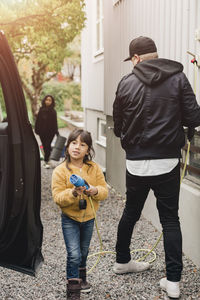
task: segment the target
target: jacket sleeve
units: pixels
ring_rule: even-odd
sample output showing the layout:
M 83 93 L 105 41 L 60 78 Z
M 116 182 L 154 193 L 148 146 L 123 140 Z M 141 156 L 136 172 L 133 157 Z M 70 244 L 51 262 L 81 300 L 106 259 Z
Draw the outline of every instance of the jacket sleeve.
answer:
M 182 123 L 183 126 L 195 128 L 195 127 L 200 126 L 200 107 L 197 102 L 196 97 L 187 78 L 183 72 L 182 84 L 182 88 L 181 103 Z
M 117 90 L 115 99 L 113 105 L 113 113 L 114 129 L 114 134 L 118 137 L 122 136 L 121 135 L 122 125 L 122 115 L 121 102 L 121 98 L 119 94 L 119 84 Z
M 35 127 L 35 132 L 36 134 L 40 134 L 41 122 L 41 111 L 40 109 L 36 118 Z
M 54 111 L 54 118 L 53 123 L 54 133 L 56 134 L 60 133 L 58 131 L 57 115 L 57 114 L 55 110 Z
M 92 195 L 92 199 L 99 201 L 101 200 L 105 200 L 107 198 L 108 194 L 108 190 L 107 183 L 106 183 L 104 175 L 100 167 L 97 164 L 97 170 L 96 177 L 97 183 L 96 187 L 98 190 L 98 191 L 97 195 L 93 196 Z
M 72 193 L 73 188 L 68 188 L 67 185 L 67 179 L 65 173 L 63 172 L 57 171 L 56 168 L 53 172 L 52 179 L 52 191 L 53 199 L 56 204 L 62 208 L 63 207 L 67 207 L 74 203 L 75 201 L 79 201 L 78 197 L 74 197 Z

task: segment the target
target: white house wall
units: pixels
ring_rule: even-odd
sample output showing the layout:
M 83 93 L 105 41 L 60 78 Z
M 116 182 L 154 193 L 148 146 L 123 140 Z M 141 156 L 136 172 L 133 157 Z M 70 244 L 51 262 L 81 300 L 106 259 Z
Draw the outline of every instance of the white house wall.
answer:
M 86 0 L 85 3 L 86 4 L 85 8 L 87 20 L 86 25 L 82 33 L 81 40 L 81 61 L 82 93 L 81 98 L 85 113 L 85 118 L 84 123 L 85 129 L 91 132 L 93 140 L 93 144 L 96 155 L 95 156 L 95 161 L 105 170 L 106 165 L 105 150 L 105 145 L 101 144 L 98 140 L 98 120 L 106 120 L 106 117 L 103 112 L 104 110 L 104 57 L 102 52 L 100 55 L 95 56 L 94 46 L 95 38 L 95 15 L 96 9 L 95 5 L 96 1 Z
M 105 115 L 101 112 L 96 110 L 86 109 L 85 112 L 85 128 L 90 131 L 93 139 L 93 146 L 95 151 L 95 155 L 94 160 L 102 167 L 103 171 L 105 171 L 106 165 L 105 146 L 98 141 L 98 119 L 102 119 L 104 120 L 106 119 Z
M 94 17 L 95 19 L 95 2 L 97 1 L 85 0 L 86 8 L 86 13 L 87 21 L 86 26 L 82 33 L 81 40 L 81 54 L 82 58 L 81 62 L 82 82 L 82 105 L 86 108 L 102 111 L 104 110 L 104 67 L 103 54 L 102 54 L 95 58 L 94 56 L 94 52 L 95 22 Z
M 95 142 L 96 158 L 106 166 L 106 175 L 108 183 L 115 187 L 116 190 L 124 194 L 125 190 L 125 157 L 124 152 L 121 148 L 119 140 L 115 137 L 113 132 L 112 107 L 118 83 L 122 76 L 132 71 L 132 66 L 130 62 L 122 62 L 129 55 L 128 50 L 129 44 L 132 39 L 138 36 L 143 35 L 148 36 L 154 39 L 157 45 L 158 51 L 160 57 L 167 58 L 181 62 L 184 66 L 184 71 L 188 77 L 193 88 L 195 88 L 195 69 L 197 74 L 196 89 L 197 98 L 200 104 L 200 67 L 198 71 L 190 61 L 193 58 L 187 54 L 187 50 L 195 54 L 200 54 L 200 41 L 195 41 L 195 30 L 200 28 L 200 0 L 121 0 L 113 7 L 113 0 L 103 0 L 104 6 L 104 53 L 95 58 L 94 55 L 94 31 L 95 0 L 86 0 L 87 25 L 82 34 L 82 103 L 84 107 L 86 119 L 85 122 L 86 129 L 92 131 L 94 142 L 97 138 L 97 118 L 106 119 L 107 123 L 107 135 L 106 162 L 104 149 Z M 180 207 L 180 217 L 182 226 L 183 238 L 183 248 L 185 253 L 200 267 L 200 239 L 199 235 L 200 221 L 199 215 L 200 211 L 200 187 L 185 179 L 181 186 Z M 160 226 L 153 193 L 150 193 L 144 208 L 144 215 L 160 230 Z
M 122 62 L 128 55 L 128 47 L 131 40 L 136 37 L 142 35 L 148 36 L 155 40 L 158 50 L 159 56 L 161 57 L 179 61 L 184 64 L 184 71 L 189 78 L 191 84 L 194 86 L 194 65 L 189 61 L 193 58 L 187 54 L 188 50 L 194 54 L 200 53 L 200 42 L 195 40 L 195 29 L 200 28 L 200 0 L 194 0 L 121 0 L 114 6 L 112 0 L 104 0 L 104 22 L 105 26 L 104 39 L 105 50 L 104 52 L 105 74 L 105 98 L 106 102 L 105 111 L 107 115 L 112 115 L 112 108 L 113 98 L 119 81 L 122 76 L 130 72 L 132 68 L 131 62 Z M 200 103 L 200 85 L 198 83 L 197 90 L 198 100 Z M 198 82 L 200 82 L 200 76 L 198 70 Z
M 195 41 L 195 30 L 200 28 L 200 0 L 121 0 L 113 7 L 113 0 L 104 0 L 104 84 L 105 112 L 107 116 L 107 126 L 110 128 L 113 126 L 112 113 L 112 107 L 118 83 L 122 76 L 132 71 L 132 63 L 122 61 L 129 55 L 128 50 L 130 41 L 134 38 L 141 35 L 148 36 L 155 40 L 160 57 L 167 58 L 181 62 L 184 66 L 184 71 L 188 77 L 193 88 L 195 88 L 195 69 L 197 75 L 196 96 L 200 104 L 200 68 L 197 69 L 191 62 L 192 56 L 188 55 L 187 51 L 200 55 L 200 41 Z M 180 217 L 182 226 L 183 240 L 183 247 L 185 254 L 191 258 L 200 267 L 200 239 L 199 235 L 200 221 L 199 215 L 200 211 L 200 186 L 196 185 L 185 179 L 181 186 L 180 207 Z M 125 190 L 125 157 L 124 152 L 121 148 L 118 140 L 111 129 L 108 129 L 107 137 L 106 162 L 107 181 L 124 195 Z M 159 230 L 160 227 L 157 210 L 155 205 L 156 201 L 153 192 L 149 194 L 143 213 Z

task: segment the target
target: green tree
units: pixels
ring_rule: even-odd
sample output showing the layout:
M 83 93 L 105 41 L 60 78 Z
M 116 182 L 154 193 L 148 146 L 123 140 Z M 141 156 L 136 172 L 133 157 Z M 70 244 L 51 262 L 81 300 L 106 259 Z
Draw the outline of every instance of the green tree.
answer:
M 28 71 L 21 73 L 23 87 L 31 103 L 31 108 L 34 120 L 37 113 L 39 100 L 43 84 L 48 81 L 60 71 L 63 64 L 64 59 L 68 54 L 67 45 L 73 41 L 74 37 L 78 35 L 83 28 L 85 19 L 84 6 L 84 0 L 9 0 L 0 2 L 0 26 L 4 31 L 14 55 L 17 63 L 23 65 L 28 64 Z

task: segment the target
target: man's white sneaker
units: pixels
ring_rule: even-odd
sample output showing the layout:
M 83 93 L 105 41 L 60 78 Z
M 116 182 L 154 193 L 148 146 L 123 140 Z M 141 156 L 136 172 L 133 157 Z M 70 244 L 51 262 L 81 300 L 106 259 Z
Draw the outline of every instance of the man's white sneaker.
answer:
M 172 298 L 179 298 L 180 296 L 180 290 L 179 283 L 181 282 L 173 282 L 166 279 L 168 278 L 162 278 L 160 281 L 160 286 L 162 290 L 166 291 L 168 296 Z
M 115 262 L 113 269 L 114 273 L 119 274 L 121 274 L 133 272 L 141 272 L 146 270 L 150 268 L 150 264 L 147 262 L 139 262 L 132 260 L 131 259 L 128 263 L 122 264 Z

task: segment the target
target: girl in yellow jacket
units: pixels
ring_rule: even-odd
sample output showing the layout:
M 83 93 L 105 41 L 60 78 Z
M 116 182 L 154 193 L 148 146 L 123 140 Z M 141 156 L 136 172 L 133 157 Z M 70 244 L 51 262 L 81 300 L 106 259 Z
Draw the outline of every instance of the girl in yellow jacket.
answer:
M 76 129 L 69 135 L 66 150 L 66 160 L 54 169 L 52 177 L 52 192 L 54 201 L 61 209 L 62 229 L 67 252 L 67 264 L 66 268 L 67 282 L 67 299 L 80 299 L 80 290 L 83 292 L 90 292 L 90 286 L 86 280 L 86 262 L 94 224 L 94 214 L 88 196 L 92 199 L 95 211 L 98 209 L 100 200 L 107 199 L 108 191 L 104 176 L 100 167 L 91 160 L 94 154 L 92 143 L 92 139 L 90 133 L 84 130 Z M 70 176 L 73 174 L 81 176 L 89 185 L 89 189 L 86 190 L 86 186 L 76 187 L 70 182 Z M 80 200 L 84 198 L 86 201 L 86 208 L 80 206 Z

